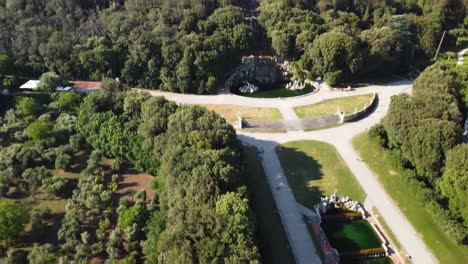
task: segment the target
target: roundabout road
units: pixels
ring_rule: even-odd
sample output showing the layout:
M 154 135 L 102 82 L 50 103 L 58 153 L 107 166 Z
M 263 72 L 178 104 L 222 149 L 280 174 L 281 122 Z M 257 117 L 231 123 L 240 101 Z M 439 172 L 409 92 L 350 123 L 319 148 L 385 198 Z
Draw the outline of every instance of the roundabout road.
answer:
M 337 150 L 367 194 L 367 199 L 371 200 L 397 238 L 406 252 L 411 256 L 414 263 L 421 263 L 428 264 L 437 262 L 422 240 L 380 184 L 377 179 L 365 164 L 358 159 L 358 155 L 352 146 L 352 138 L 378 123 L 384 117 L 388 110 L 391 96 L 402 93 L 410 93 L 412 88 L 411 81 L 400 81 L 386 84 L 360 88 L 350 92 L 332 92 L 325 90 L 309 95 L 294 98 L 276 99 L 263 99 L 243 97 L 229 94 L 213 95 L 189 95 L 150 91 L 152 96 L 164 96 L 168 99 L 179 103 L 198 104 L 231 104 L 243 106 L 283 108 L 282 113 L 286 112 L 290 113 L 284 118 L 295 118 L 291 115 L 292 107 L 316 103 L 328 99 L 377 92 L 379 96 L 379 104 L 374 112 L 366 118 L 334 128 L 307 132 L 301 131 L 290 131 L 286 133 L 249 133 L 242 131 L 238 131 L 238 138 L 244 143 L 263 149 L 262 160 L 266 175 L 276 203 L 292 249 L 296 259 L 297 263 L 319 263 L 320 261 L 302 218 L 301 211 L 298 207 L 278 159 L 275 150 L 277 145 L 292 141 L 303 140 L 313 140 L 322 141 L 333 145 Z

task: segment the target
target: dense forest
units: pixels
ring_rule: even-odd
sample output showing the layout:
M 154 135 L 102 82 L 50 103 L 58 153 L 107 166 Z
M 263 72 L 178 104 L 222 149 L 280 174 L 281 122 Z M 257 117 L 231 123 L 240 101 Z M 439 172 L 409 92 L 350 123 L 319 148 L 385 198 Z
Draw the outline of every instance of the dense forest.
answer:
M 403 94 L 392 97 L 388 114 L 384 119 L 382 123 L 371 128 L 369 132 L 370 137 L 381 145 L 386 151 L 387 161 L 396 168 L 413 191 L 416 199 L 423 202 L 428 212 L 450 238 L 460 244 L 468 244 L 468 185 L 468 144 L 462 141 L 462 125 L 466 117 L 468 106 L 468 72 L 466 67 L 451 68 L 443 64 L 434 64 L 423 72 L 414 82 L 412 95 Z
M 6 259 L 10 263 L 25 263 L 26 255 L 30 263 L 44 263 L 48 261 L 67 263 L 78 263 L 95 258 L 108 261 L 120 260 L 132 263 L 145 261 L 149 263 L 236 263 L 257 262 L 260 258 L 255 235 L 255 222 L 240 169 L 240 147 L 233 128 L 220 116 L 204 108 L 193 106 L 179 106 L 160 97 L 152 97 L 144 93 L 126 91 L 120 82 L 107 78 L 102 84 L 102 89 L 85 97 L 73 92 L 41 96 L 20 96 L 8 98 L 10 103 L 1 118 L 0 188 L 2 200 L 0 204 L 0 235 L 2 256 L 9 249 L 35 244 L 28 253 L 21 250 L 9 250 Z M 150 198 L 145 191 L 138 191 L 132 198 L 118 192 L 118 184 L 124 170 L 129 167 L 155 175 L 150 185 L 154 192 Z M 48 205 L 66 198 L 66 205 L 62 214 L 51 211 Z M 77 160 L 83 160 L 80 168 L 75 167 Z M 28 223 L 31 227 L 23 231 Z
M 458 37 L 466 37 L 468 30 L 468 0 L 309 0 L 264 0 L 260 1 L 234 0 L 82 0 L 0 0 L 0 76 L 5 76 L 2 86 L 14 88 L 19 85 L 12 76 L 36 78 L 45 72 L 54 72 L 66 79 L 81 79 L 100 80 L 106 77 L 119 79 L 130 86 L 187 93 L 213 93 L 222 83 L 228 74 L 240 61 L 241 55 L 248 55 L 260 49 L 268 55 L 277 55 L 294 62 L 292 68 L 295 78 L 304 79 L 302 72 L 307 71 L 310 77 L 324 77 L 332 85 L 358 78 L 368 78 L 395 73 L 401 74 L 411 72 L 422 67 L 433 57 L 444 30 L 448 31 L 444 46 L 454 44 Z M 265 30 L 270 44 L 265 44 L 271 51 L 255 45 L 263 31 L 246 19 L 245 10 L 254 8 L 258 6 L 258 21 Z
M 266 29 L 275 54 L 293 59 L 293 72 L 297 78 L 301 78 L 300 70 L 307 70 L 310 77 L 324 77 L 327 82 L 332 85 L 338 84 L 340 81 L 395 73 L 402 74 L 416 70 L 433 58 L 444 30 L 448 31 L 444 46 L 449 46 L 457 41 L 458 37 L 468 37 L 468 0 L 435 0 L 431 1 L 415 0 L 403 0 L 399 1 L 385 0 L 320 0 L 314 1 L 294 0 L 286 1 L 264 0 L 261 3 L 259 20 Z
M 43 72 L 52 71 L 66 79 L 77 78 L 99 80 L 105 77 L 118 78 L 132 86 L 192 93 L 212 93 L 217 82 L 233 67 L 240 61 L 240 54 L 250 48 L 251 42 L 252 28 L 244 22 L 243 14 L 241 8 L 233 5 L 236 0 L 192 0 L 188 1 L 166 0 L 50 0 L 46 1 L 24 0 L 0 0 L 0 75 L 40 76 Z

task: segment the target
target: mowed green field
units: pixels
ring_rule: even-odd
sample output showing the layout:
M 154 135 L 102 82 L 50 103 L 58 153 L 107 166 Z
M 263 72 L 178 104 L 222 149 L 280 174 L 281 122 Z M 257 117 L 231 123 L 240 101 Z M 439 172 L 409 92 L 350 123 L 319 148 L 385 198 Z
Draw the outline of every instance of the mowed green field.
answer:
M 326 143 L 315 141 L 297 141 L 280 145 L 277 150 L 278 156 L 291 188 L 297 201 L 313 210 L 313 205 L 320 201 L 320 196 L 330 196 L 334 191 L 343 196 L 348 196 L 352 199 L 363 202 L 365 195 L 363 190 L 355 178 L 334 147 Z
M 250 199 L 252 207 L 256 216 L 257 230 L 257 236 L 264 263 L 283 264 L 295 263 L 294 257 L 290 248 L 288 240 L 285 232 L 275 203 L 260 160 L 256 153 L 255 147 L 244 147 L 244 176 L 250 191 Z
M 373 94 L 363 94 L 365 95 L 360 95 L 340 98 L 330 99 L 314 104 L 296 107 L 293 108 L 299 118 L 307 118 L 320 116 L 332 114 L 337 112 L 337 108 L 339 107 L 341 112 L 349 113 L 353 113 L 357 107 L 358 111 L 362 109 L 367 103 L 368 106 L 372 98 Z
M 424 204 L 418 201 L 414 197 L 414 192 L 408 187 L 404 181 L 389 164 L 385 162 L 385 153 L 379 146 L 370 140 L 367 133 L 356 136 L 353 140 L 353 145 L 361 157 L 377 177 L 384 188 L 412 225 L 431 251 L 438 259 L 440 263 L 468 263 L 468 246 L 461 246 L 450 240 L 434 221 L 425 209 Z
M 240 114 L 241 117 L 249 119 L 277 120 L 282 119 L 282 116 L 278 109 L 274 108 L 247 107 L 234 105 L 220 105 L 209 104 L 205 105 L 200 105 L 217 113 L 223 117 L 229 122 L 233 122 L 238 120 L 237 114 Z

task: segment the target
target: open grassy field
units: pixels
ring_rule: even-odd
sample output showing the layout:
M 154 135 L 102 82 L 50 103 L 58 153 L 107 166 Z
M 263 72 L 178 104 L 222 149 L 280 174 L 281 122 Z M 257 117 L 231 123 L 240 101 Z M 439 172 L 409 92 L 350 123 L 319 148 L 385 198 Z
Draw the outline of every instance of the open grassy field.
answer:
M 368 105 L 373 95 L 374 94 L 366 94 L 364 95 L 360 95 L 340 98 L 330 99 L 316 104 L 294 107 L 294 110 L 299 118 L 307 118 L 325 115 L 332 114 L 336 112 L 339 105 L 341 111 L 346 113 L 350 113 L 354 112 L 356 107 L 361 110 L 367 102 Z
M 237 121 L 237 114 L 239 113 L 244 118 L 255 119 L 274 120 L 278 120 L 282 119 L 282 116 L 278 109 L 274 108 L 266 108 L 250 107 L 246 107 L 234 105 L 215 105 L 212 104 L 208 105 L 202 105 L 210 110 L 214 111 L 223 117 L 230 122 Z
M 353 145 L 361 157 L 377 177 L 382 185 L 393 200 L 398 206 L 431 251 L 438 259 L 440 263 L 468 263 L 468 246 L 462 246 L 458 245 L 447 237 L 424 208 L 424 204 L 418 201 L 414 197 L 414 193 L 405 183 L 390 165 L 385 162 L 385 155 L 382 149 L 376 144 L 371 141 L 366 133 L 357 136 L 353 140 Z
M 289 246 L 286 234 L 283 228 L 280 216 L 279 215 L 271 191 L 264 173 L 262 165 L 260 160 L 256 154 L 255 148 L 249 147 L 244 147 L 244 173 L 250 192 L 250 200 L 256 216 L 257 228 L 257 236 L 264 263 L 276 263 L 280 264 L 295 263 L 294 257 Z
M 365 193 L 352 174 L 333 146 L 326 143 L 314 141 L 297 141 L 280 145 L 277 150 L 278 156 L 292 190 L 297 201 L 312 209 L 314 204 L 318 202 L 321 196 L 327 196 L 331 194 L 335 191 L 341 195 L 346 196 L 358 201 L 363 202 L 365 197 Z

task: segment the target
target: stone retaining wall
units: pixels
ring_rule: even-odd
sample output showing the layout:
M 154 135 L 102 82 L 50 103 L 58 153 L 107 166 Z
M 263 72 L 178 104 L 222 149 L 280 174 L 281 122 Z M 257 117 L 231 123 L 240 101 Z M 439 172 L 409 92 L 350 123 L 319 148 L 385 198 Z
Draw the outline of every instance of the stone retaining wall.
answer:
M 355 113 L 349 114 L 343 114 L 343 113 L 339 116 L 343 123 L 344 122 L 349 122 L 354 121 L 360 119 L 364 117 L 373 111 L 378 104 L 378 98 L 377 93 L 374 93 L 374 94 L 369 103 L 365 105 L 363 109 L 359 111 L 355 111 Z
M 340 123 L 340 117 L 336 114 L 327 115 L 318 117 L 301 119 L 297 120 L 270 120 L 248 119 L 242 119 L 242 125 L 241 129 L 265 130 L 266 131 L 288 131 L 307 130 L 334 125 Z
M 225 82 L 225 90 L 230 91 L 234 87 L 240 85 L 243 81 L 255 80 L 260 83 L 265 84 L 273 84 L 279 81 L 281 77 L 281 71 L 275 57 L 267 56 L 251 56 L 242 58 L 242 63 L 235 69 L 232 72 Z

